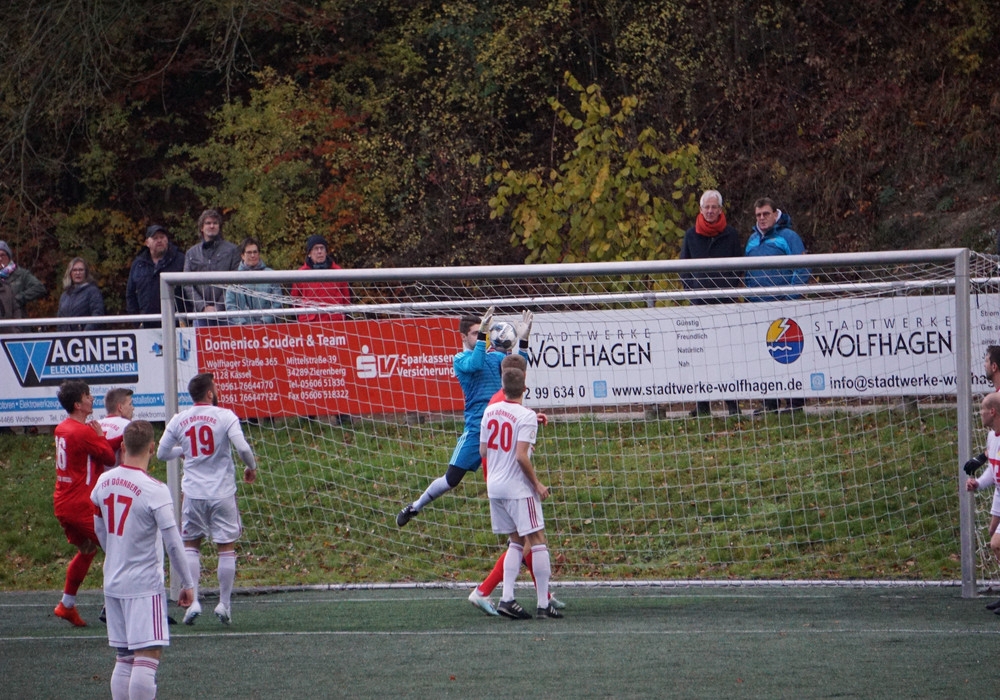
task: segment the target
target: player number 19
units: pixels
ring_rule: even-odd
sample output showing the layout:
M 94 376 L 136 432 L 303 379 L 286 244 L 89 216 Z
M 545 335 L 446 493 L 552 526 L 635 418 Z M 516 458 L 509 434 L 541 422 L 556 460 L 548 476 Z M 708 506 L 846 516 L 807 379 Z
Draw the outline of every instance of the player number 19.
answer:
M 185 432 L 185 436 L 190 440 L 190 452 L 192 457 L 199 455 L 211 455 L 215 452 L 214 440 L 214 436 L 211 428 L 207 425 L 195 425 Z

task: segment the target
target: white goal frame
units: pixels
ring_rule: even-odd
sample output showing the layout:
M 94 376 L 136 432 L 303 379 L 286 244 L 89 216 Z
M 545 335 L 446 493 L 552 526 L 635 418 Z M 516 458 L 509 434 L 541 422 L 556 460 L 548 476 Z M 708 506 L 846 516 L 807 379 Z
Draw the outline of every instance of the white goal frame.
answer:
M 482 266 L 440 268 L 415 268 L 254 272 L 253 283 L 327 282 L 370 283 L 436 281 L 515 280 L 657 275 L 763 269 L 883 266 L 930 263 L 952 267 L 952 277 L 934 281 L 901 279 L 757 289 L 753 293 L 817 293 L 859 289 L 867 284 L 873 289 L 908 291 L 933 288 L 953 297 L 956 377 L 969 377 L 980 357 L 973 354 L 970 316 L 974 280 L 970 274 L 970 252 L 962 247 L 949 249 L 731 259 L 650 261 L 548 265 Z M 971 457 L 973 446 L 984 443 L 978 423 L 973 423 L 973 389 L 969 382 L 958 380 L 954 396 L 959 436 L 955 480 L 959 500 L 962 597 L 970 598 L 977 595 L 975 505 L 973 495 L 965 491 L 965 478 L 961 466 Z M 164 329 L 203 318 L 219 318 L 222 314 L 178 313 L 174 306 L 174 287 L 195 284 L 245 284 L 246 272 L 204 273 L 164 273 L 160 279 L 161 309 Z M 689 291 L 680 288 L 615 294 L 614 299 L 648 304 L 685 302 L 695 298 L 720 298 L 744 296 L 746 289 Z M 176 333 L 163 333 L 164 387 L 178 387 Z M 420 302 L 374 306 L 339 306 L 316 309 L 327 313 L 374 312 L 405 314 L 408 309 L 419 310 Z M 531 308 L 551 303 L 551 298 L 527 295 L 495 300 L 506 307 Z M 168 479 L 179 519 L 180 504 L 180 465 L 176 460 L 168 463 Z M 178 394 L 168 390 L 164 396 L 167 419 L 178 412 Z M 311 309 L 300 306 L 281 311 L 270 310 L 268 314 L 295 316 Z M 447 304 L 427 302 L 435 309 L 448 312 Z M 468 300 L 454 302 L 455 310 L 469 307 Z M 588 301 L 601 301 L 589 296 Z

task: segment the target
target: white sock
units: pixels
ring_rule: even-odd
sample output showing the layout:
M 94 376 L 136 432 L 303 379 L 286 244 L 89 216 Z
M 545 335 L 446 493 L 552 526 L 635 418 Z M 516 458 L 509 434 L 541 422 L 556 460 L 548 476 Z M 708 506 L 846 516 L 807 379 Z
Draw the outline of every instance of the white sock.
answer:
M 547 545 L 542 544 L 531 547 L 532 565 L 535 580 L 538 608 L 547 608 L 549 604 L 548 601 L 548 590 L 551 573 L 550 557 Z
M 189 571 L 194 583 L 193 590 L 193 602 L 198 603 L 198 584 L 200 579 L 201 563 L 201 555 L 199 549 L 191 548 L 185 548 L 185 553 Z
M 520 569 L 523 553 L 523 546 L 510 541 L 507 554 L 504 562 L 503 593 L 501 598 L 501 602 L 514 600 L 515 596 L 514 591 L 514 585 Z
M 75 607 L 76 596 L 65 593 L 62 596 L 62 603 L 65 608 L 71 608 Z
M 434 480 L 420 497 L 412 505 L 414 510 L 419 511 L 429 503 L 453 488 L 448 483 L 446 478 L 443 476 Z
M 130 653 L 125 656 L 118 655 L 111 679 L 111 686 L 112 700 L 129 700 L 129 692 L 130 680 L 133 668 L 134 656 Z
M 136 657 L 133 664 L 133 668 L 129 685 L 129 700 L 154 700 L 156 696 L 156 676 L 159 660 L 151 657 Z
M 225 607 L 229 608 L 236 572 L 236 555 L 235 551 L 219 552 L 218 574 L 220 601 Z

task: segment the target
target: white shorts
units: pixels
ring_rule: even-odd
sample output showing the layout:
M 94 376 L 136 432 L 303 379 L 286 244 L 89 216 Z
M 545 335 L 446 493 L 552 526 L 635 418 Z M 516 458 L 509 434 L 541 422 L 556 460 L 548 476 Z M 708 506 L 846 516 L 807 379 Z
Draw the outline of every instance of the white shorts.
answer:
M 105 595 L 105 604 L 109 647 L 137 650 L 153 647 L 169 645 L 169 637 L 167 615 L 167 599 L 165 589 L 162 593 L 136 598 L 116 598 Z
M 242 527 L 235 494 L 229 498 L 218 500 L 208 500 L 184 498 L 182 506 L 182 540 L 187 541 L 210 537 L 215 544 L 228 544 L 236 541 L 241 537 Z
M 515 532 L 521 537 L 544 529 L 544 519 L 542 513 L 541 501 L 537 496 L 517 499 L 504 499 L 490 498 L 490 510 L 492 526 L 492 531 L 497 534 L 509 534 Z

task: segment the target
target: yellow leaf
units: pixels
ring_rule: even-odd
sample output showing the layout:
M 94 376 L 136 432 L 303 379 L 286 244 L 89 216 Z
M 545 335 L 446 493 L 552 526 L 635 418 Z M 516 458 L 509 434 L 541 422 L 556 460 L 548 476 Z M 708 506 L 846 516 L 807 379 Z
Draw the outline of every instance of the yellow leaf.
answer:
M 594 186 L 590 195 L 590 202 L 593 204 L 597 202 L 603 194 L 609 175 L 609 162 L 604 162 L 598 173 Z

